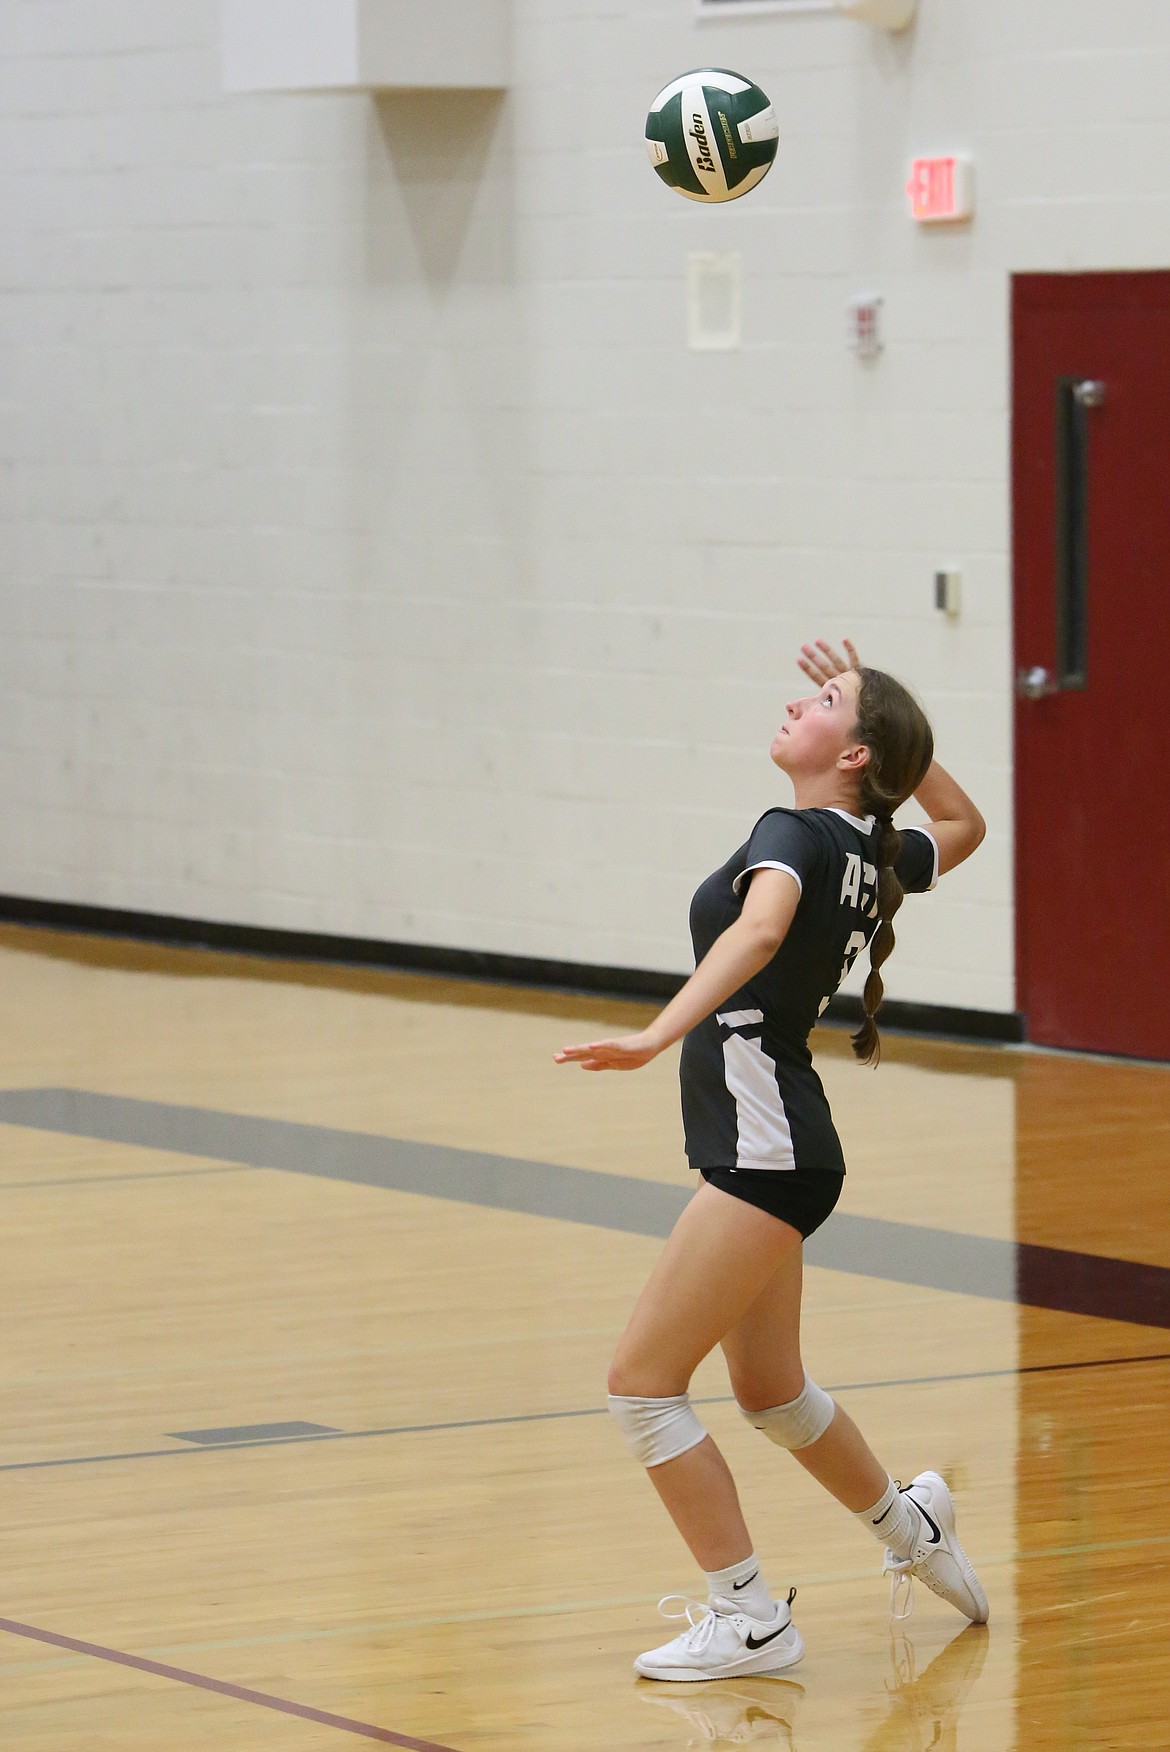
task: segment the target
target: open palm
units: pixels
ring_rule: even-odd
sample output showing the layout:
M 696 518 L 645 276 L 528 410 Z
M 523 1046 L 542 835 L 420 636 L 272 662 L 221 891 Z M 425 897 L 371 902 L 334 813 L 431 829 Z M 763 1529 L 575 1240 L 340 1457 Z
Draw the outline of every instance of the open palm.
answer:
M 647 1039 L 644 1033 L 637 1034 L 566 1047 L 553 1056 L 556 1064 L 579 1063 L 584 1070 L 633 1070 L 643 1066 L 656 1056 L 659 1048 Z
M 851 669 L 856 670 L 861 667 L 861 661 L 855 647 L 848 639 L 844 640 L 845 654 L 844 658 L 826 642 L 818 639 L 814 645 L 804 644 L 797 658 L 798 665 L 807 676 L 820 686 Z

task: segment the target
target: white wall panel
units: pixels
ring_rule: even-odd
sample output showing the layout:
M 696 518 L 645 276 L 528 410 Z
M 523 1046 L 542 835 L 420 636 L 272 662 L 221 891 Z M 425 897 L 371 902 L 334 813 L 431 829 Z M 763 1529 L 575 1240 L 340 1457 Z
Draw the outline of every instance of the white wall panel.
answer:
M 1006 0 L 924 1 L 916 30 L 898 41 L 830 16 L 697 21 L 688 0 L 518 0 L 511 93 L 225 98 L 219 87 L 219 0 L 9 0 L 0 14 L 0 474 L 0 892 L 574 960 L 682 970 L 689 889 L 785 791 L 765 753 L 785 698 L 804 685 L 790 658 L 802 637 L 847 633 L 918 687 L 935 717 L 941 751 L 984 804 L 991 831 L 979 858 L 905 913 L 888 986 L 897 996 L 1001 1010 L 1013 1006 L 1008 287 L 1012 270 L 1164 266 L 1170 261 L 1170 16 L 1161 0 L 1068 0 L 1059 13 Z M 639 146 L 644 105 L 669 75 L 703 61 L 742 66 L 762 81 L 782 118 L 778 165 L 752 197 L 717 212 L 677 200 L 650 173 Z M 686 352 L 685 275 L 689 252 L 738 250 L 744 263 L 744 348 L 721 356 Z M 912 154 L 959 147 L 975 155 L 979 213 L 971 228 L 922 234 L 906 218 L 902 182 Z M 845 303 L 871 287 L 884 293 L 885 353 L 864 365 L 845 348 Z M 934 569 L 963 572 L 962 618 L 945 623 L 931 607 Z

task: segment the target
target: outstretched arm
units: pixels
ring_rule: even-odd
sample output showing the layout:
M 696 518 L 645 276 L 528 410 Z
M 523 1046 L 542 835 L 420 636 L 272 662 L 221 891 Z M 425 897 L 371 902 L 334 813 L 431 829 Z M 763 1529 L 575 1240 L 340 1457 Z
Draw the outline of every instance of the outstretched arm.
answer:
M 974 852 L 985 837 L 986 825 L 980 811 L 955 780 L 936 759 L 914 793 L 915 800 L 931 819 L 925 824 L 938 846 L 940 875 L 954 868 Z M 803 644 L 797 662 L 802 671 L 820 686 L 837 675 L 862 666 L 856 649 L 850 641 L 844 640 L 846 657 L 842 657 L 822 639 L 813 645 Z
M 579 1063 L 585 1070 L 634 1069 L 644 1065 L 702 1021 L 767 965 L 783 942 L 800 900 L 800 886 L 789 873 L 762 867 L 752 875 L 741 914 L 718 938 L 684 986 L 645 1030 L 633 1035 L 567 1047 L 554 1055 L 556 1063 Z

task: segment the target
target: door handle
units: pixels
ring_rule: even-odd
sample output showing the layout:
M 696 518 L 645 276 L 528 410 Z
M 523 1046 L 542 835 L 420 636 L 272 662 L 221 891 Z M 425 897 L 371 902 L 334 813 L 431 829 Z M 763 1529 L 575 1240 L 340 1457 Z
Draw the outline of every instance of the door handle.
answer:
M 1018 671 L 1016 679 L 1016 691 L 1021 698 L 1032 700 L 1038 700 L 1061 691 L 1060 685 L 1045 667 L 1038 665 L 1028 668 L 1022 668 Z
M 1089 589 L 1089 412 L 1104 405 L 1107 384 L 1099 379 L 1059 377 L 1056 388 L 1056 578 L 1057 686 L 1069 689 L 1083 689 L 1087 683 Z M 1043 693 L 1027 693 L 1024 697 L 1041 698 Z

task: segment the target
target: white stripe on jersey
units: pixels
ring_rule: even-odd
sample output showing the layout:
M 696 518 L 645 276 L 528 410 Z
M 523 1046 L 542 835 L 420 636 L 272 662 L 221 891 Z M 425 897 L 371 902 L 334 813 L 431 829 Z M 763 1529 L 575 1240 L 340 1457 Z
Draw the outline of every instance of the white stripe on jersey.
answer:
M 933 891 L 938 884 L 940 873 L 940 855 L 938 842 L 927 826 L 915 824 L 902 830 L 903 834 L 908 833 L 918 833 L 927 839 L 932 847 L 933 859 L 932 874 L 928 892 Z
M 867 836 L 873 831 L 876 818 L 871 814 L 864 818 L 860 818 L 837 806 L 828 806 L 828 812 L 834 813 Z
M 760 1040 L 733 1033 L 723 1041 L 726 1086 L 737 1104 L 737 1167 L 747 1170 L 794 1170 L 796 1166 L 790 1127 L 777 1082 L 775 1061 L 765 1053 Z M 729 1013 L 718 1017 L 718 1021 L 734 1025 L 734 1017 L 745 1013 Z
M 798 890 L 803 894 L 803 880 L 799 873 L 790 865 L 782 862 L 762 860 L 747 867 L 732 880 L 732 892 L 738 896 L 740 892 L 741 886 L 748 876 L 757 869 L 773 869 L 786 873 L 792 877 L 798 886 Z
M 756 1009 L 731 1012 L 721 1012 L 717 1014 L 717 1022 L 729 1028 L 736 1028 L 752 1025 L 762 1025 L 764 1019 L 762 1010 Z

